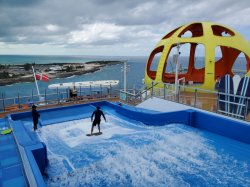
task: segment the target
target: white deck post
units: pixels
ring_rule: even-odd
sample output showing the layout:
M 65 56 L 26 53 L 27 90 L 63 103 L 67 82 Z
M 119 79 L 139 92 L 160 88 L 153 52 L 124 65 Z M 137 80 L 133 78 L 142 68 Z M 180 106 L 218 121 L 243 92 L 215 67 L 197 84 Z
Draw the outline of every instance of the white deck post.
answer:
M 124 65 L 124 70 L 123 68 L 124 76 L 124 90 L 126 93 L 127 85 L 127 63 L 125 60 Z
M 178 78 L 179 64 L 179 59 L 180 51 L 179 53 L 180 46 L 181 45 L 177 44 L 177 54 L 175 60 L 176 60 L 176 64 L 175 79 L 175 94 L 179 93 L 178 92 Z

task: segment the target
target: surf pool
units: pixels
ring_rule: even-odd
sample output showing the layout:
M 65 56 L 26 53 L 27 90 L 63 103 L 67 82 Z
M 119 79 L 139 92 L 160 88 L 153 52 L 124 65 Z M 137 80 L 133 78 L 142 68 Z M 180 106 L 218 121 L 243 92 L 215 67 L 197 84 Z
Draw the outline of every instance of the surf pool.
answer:
M 138 111 L 138 109 L 127 108 L 108 103 L 94 103 L 71 108 L 47 110 L 41 111 L 41 127 L 37 133 L 31 132 L 32 124 L 28 116 L 21 118 L 13 117 L 22 121 L 25 131 L 31 134 L 46 145 L 48 163 L 43 176 L 43 180 L 47 186 L 250 186 L 250 144 L 246 143 L 247 139 L 240 141 L 238 136 L 232 134 L 230 121 L 226 121 L 225 123 L 230 131 L 224 129 L 220 126 L 223 119 L 208 116 L 219 128 L 213 130 L 213 125 L 205 126 L 208 121 L 205 117 L 200 116 L 192 111 L 183 111 L 175 113 L 159 114 L 149 111 Z M 85 135 L 90 132 L 91 124 L 90 117 L 95 105 L 100 105 L 106 116 L 107 122 L 102 121 L 101 125 L 102 135 L 89 137 Z M 199 118 L 203 119 L 203 124 L 198 124 Z M 220 131 L 226 134 L 224 136 L 220 135 Z M 65 117 L 68 112 L 68 121 Z M 240 126 L 239 132 L 243 131 Z M 74 118 L 71 116 L 78 116 Z

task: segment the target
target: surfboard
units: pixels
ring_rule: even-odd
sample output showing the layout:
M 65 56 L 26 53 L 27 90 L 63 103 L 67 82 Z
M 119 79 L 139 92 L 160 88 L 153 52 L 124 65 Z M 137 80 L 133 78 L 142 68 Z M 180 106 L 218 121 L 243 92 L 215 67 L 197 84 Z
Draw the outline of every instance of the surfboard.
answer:
M 250 100 L 246 101 L 248 100 L 245 98 L 236 97 L 235 100 L 235 101 L 237 104 L 234 109 L 234 113 L 236 114 L 236 117 L 244 117 L 244 116 L 246 112 L 246 116 L 250 111 Z M 250 97 L 250 77 L 246 76 L 242 78 L 241 78 L 237 91 L 236 95 L 238 96 L 249 97 Z M 247 105 L 249 107 L 246 109 Z
M 234 75 L 233 77 L 234 91 L 235 96 L 237 92 L 237 89 L 239 85 L 241 78 L 239 75 Z
M 12 129 L 10 128 L 8 129 L 6 129 L 0 132 L 1 135 L 5 135 L 11 133 L 12 131 Z
M 228 74 L 223 77 L 222 77 L 220 81 L 218 90 L 219 94 L 219 110 L 225 113 L 231 113 L 233 109 L 233 104 L 228 102 L 234 102 L 234 97 L 226 94 L 234 94 L 234 87 L 233 80 L 230 76 L 229 74 Z
M 85 135 L 88 136 L 97 136 L 102 134 L 102 132 L 99 133 L 98 131 L 97 133 L 87 134 Z

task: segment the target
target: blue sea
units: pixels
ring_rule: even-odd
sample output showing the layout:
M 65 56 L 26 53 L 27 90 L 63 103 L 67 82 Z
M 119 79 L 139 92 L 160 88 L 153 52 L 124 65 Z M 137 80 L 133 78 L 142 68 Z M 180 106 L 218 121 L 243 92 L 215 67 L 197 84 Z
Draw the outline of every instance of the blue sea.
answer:
M 114 60 L 127 61 L 129 66 L 129 70 L 127 75 L 127 84 L 129 88 L 138 87 L 142 87 L 142 80 L 144 77 L 145 68 L 147 57 L 126 57 L 118 56 L 120 57 L 104 56 L 37 56 L 15 55 L 0 55 L 0 64 L 17 64 L 34 63 L 39 64 L 62 63 L 83 63 L 91 61 L 106 60 Z M 50 84 L 70 82 L 88 81 L 103 80 L 119 80 L 120 82 L 119 86 L 115 88 L 118 90 L 123 87 L 123 74 L 122 70 L 123 64 L 120 64 L 112 66 L 107 66 L 100 70 L 93 73 L 86 74 L 82 75 L 65 78 L 51 79 L 47 82 L 39 81 L 38 84 L 41 95 L 45 92 L 49 93 L 48 87 Z M 10 85 L 4 86 L 0 86 L 0 98 L 5 97 L 3 98 L 17 97 L 19 94 L 19 97 L 31 95 L 33 91 L 34 96 L 37 94 L 35 82 L 29 82 L 25 83 L 18 83 Z
M 129 66 L 129 70 L 127 75 L 127 87 L 132 89 L 133 87 L 139 88 L 143 87 L 142 80 L 144 77 L 145 69 L 148 56 L 133 57 L 121 56 L 55 56 L 48 56 L 26 55 L 0 55 L 0 64 L 17 64 L 34 63 L 39 64 L 62 63 L 82 63 L 91 61 L 106 60 L 114 60 L 127 61 Z M 120 64 L 112 66 L 107 66 L 99 71 L 92 73 L 77 76 L 67 77 L 69 78 L 52 79 L 48 82 L 44 82 L 40 81 L 38 83 L 41 95 L 42 94 L 51 92 L 48 89 L 48 85 L 58 83 L 73 82 L 84 81 L 107 80 L 119 80 L 120 82 L 119 86 L 116 89 L 118 90 L 123 88 L 123 72 L 121 71 L 123 64 Z M 29 82 L 25 83 L 18 83 L 10 85 L 4 86 L 0 86 L 0 98 L 4 97 L 4 98 L 28 96 L 32 94 L 36 95 L 37 93 L 35 85 L 35 82 Z M 239 58 L 237 63 L 235 69 L 244 69 L 245 67 L 244 58 Z M 204 66 L 204 58 L 201 57 L 196 59 L 198 65 L 195 67 L 198 68 Z M 188 62 L 188 57 L 181 57 L 180 60 L 184 68 L 186 67 L 186 62 Z M 153 69 L 156 69 L 157 63 L 153 62 Z M 172 66 L 168 66 L 169 70 Z

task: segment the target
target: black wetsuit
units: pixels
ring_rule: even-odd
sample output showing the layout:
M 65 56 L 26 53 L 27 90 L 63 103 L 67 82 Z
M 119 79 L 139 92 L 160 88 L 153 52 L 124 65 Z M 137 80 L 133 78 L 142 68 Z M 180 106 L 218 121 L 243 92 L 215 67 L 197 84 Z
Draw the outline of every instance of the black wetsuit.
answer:
M 91 119 L 92 121 L 94 114 L 95 116 L 92 126 L 100 125 L 101 119 L 101 117 L 102 115 L 105 120 L 106 120 L 106 119 L 103 112 L 100 110 L 98 109 L 92 113 Z
M 40 116 L 40 115 L 37 110 L 32 110 L 32 114 L 34 127 L 33 127 L 35 131 L 37 128 L 38 120 Z

